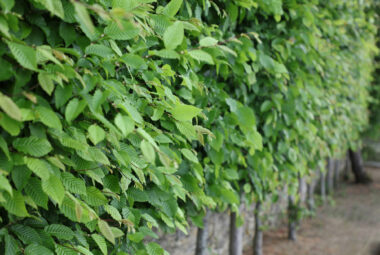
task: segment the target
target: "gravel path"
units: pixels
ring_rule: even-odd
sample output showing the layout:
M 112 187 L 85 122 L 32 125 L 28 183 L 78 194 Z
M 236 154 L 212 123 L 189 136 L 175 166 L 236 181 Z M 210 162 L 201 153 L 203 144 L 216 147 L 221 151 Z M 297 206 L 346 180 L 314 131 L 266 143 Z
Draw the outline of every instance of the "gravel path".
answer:
M 312 219 L 304 220 L 299 231 L 297 242 L 291 242 L 286 240 L 286 228 L 279 229 L 275 231 L 270 231 L 265 234 L 264 241 L 264 255 L 380 255 L 374 252 L 374 247 L 380 247 L 380 168 L 368 168 L 367 170 L 374 180 L 372 184 L 367 186 L 348 184 L 340 187 L 334 196 L 334 204 L 318 209 L 316 217 Z

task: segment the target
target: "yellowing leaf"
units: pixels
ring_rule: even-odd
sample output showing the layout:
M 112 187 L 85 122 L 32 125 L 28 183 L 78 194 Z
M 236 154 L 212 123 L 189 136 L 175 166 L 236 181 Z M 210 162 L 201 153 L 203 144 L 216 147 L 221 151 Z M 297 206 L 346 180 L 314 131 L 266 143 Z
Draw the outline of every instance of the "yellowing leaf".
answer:
M 171 114 L 172 114 L 174 118 L 180 121 L 190 121 L 196 116 L 200 113 L 202 112 L 202 110 L 198 108 L 191 105 L 179 104 L 178 104 L 171 110 Z
M 7 96 L 0 93 L 0 108 L 12 118 L 18 121 L 22 121 L 22 116 L 21 111 L 18 106 L 14 103 L 12 99 Z
M 184 36 L 184 28 L 182 22 L 178 21 L 175 22 L 175 23 L 167 28 L 164 34 L 163 38 L 165 46 L 165 48 L 170 50 L 174 49 L 179 45 L 182 43 Z

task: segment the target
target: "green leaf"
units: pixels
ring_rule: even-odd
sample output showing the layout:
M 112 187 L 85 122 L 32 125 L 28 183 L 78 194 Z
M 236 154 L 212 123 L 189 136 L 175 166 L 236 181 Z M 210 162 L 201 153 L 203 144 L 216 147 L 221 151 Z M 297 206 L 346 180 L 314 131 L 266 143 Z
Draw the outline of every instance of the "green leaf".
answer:
M 134 121 L 140 124 L 144 123 L 143 122 L 143 118 L 142 117 L 135 107 L 128 102 L 126 102 L 126 101 L 122 103 L 117 106 L 119 107 L 125 111 Z
M 40 157 L 45 155 L 49 153 L 52 149 L 52 147 L 47 139 L 31 136 L 29 137 L 25 138 L 16 138 L 13 142 L 13 147 L 19 151 L 36 157 Z
M 127 65 L 133 68 L 138 69 L 147 69 L 147 67 L 146 60 L 145 60 L 141 57 L 139 55 L 131 54 L 124 54 L 121 58 L 122 61 Z
M 179 59 L 180 57 L 180 56 L 177 52 L 173 50 L 163 49 L 163 50 L 156 51 L 158 50 L 149 51 L 149 54 L 163 58 L 172 59 Z
M 41 106 L 37 106 L 36 109 L 37 116 L 42 123 L 51 128 L 59 129 L 60 130 L 62 129 L 62 125 L 59 118 L 57 116 L 55 112 L 48 108 Z
M 98 246 L 104 255 L 105 255 L 109 254 L 107 252 L 107 246 L 106 242 L 103 237 L 97 234 L 92 234 L 91 236 L 92 238 Z
M 200 46 L 204 47 L 208 47 L 215 46 L 218 42 L 219 41 L 214 38 L 210 37 L 204 37 L 206 38 L 202 38 L 199 43 L 200 43 Z
M 7 12 L 12 11 L 10 10 L 14 7 L 15 1 L 16 0 L 2 0 L 1 2 L 0 0 L 0 4 L 2 8 L 3 8 L 5 12 Z
M 8 45 L 11 51 L 15 58 L 19 63 L 19 64 L 28 69 L 33 70 L 37 70 L 37 58 L 35 49 L 26 45 L 12 42 L 7 42 Z
M 46 209 L 47 211 L 48 207 L 48 196 L 44 193 L 42 189 L 41 182 L 38 178 L 33 177 L 29 179 L 25 187 L 25 191 L 26 193 L 37 205 L 42 207 Z
M 8 146 L 6 141 L 5 140 L 1 135 L 0 137 L 0 148 L 4 153 L 7 156 L 8 160 L 12 160 L 11 159 L 9 152 Z
M 75 98 L 71 100 L 66 107 L 65 113 L 65 117 L 68 122 L 71 123 L 71 121 L 75 120 L 83 110 L 84 109 L 86 105 L 80 101 L 76 98 Z
M 147 161 L 153 164 L 154 164 L 155 160 L 155 156 L 156 156 L 153 146 L 147 141 L 146 140 L 142 140 L 140 144 L 140 147 L 143 154 Z
M 69 227 L 59 224 L 52 224 L 50 225 L 45 227 L 44 230 L 47 233 L 56 237 L 60 239 L 66 240 L 70 240 L 74 238 L 74 233 Z
M 202 50 L 191 50 L 190 52 L 189 50 L 189 55 L 194 59 L 200 61 L 205 62 L 209 64 L 213 65 L 214 63 L 212 56 L 206 52 Z
M 37 2 L 38 2 L 45 6 L 46 10 L 47 9 L 53 14 L 61 18 L 62 20 L 64 17 L 64 12 L 63 7 L 61 1 L 62 0 L 37 0 Z
M 0 176 L 0 190 L 4 190 L 8 192 L 10 196 L 11 194 L 11 197 L 13 193 L 12 189 L 12 186 L 10 184 L 8 180 L 5 176 L 1 175 Z
M 25 248 L 24 254 L 27 255 L 39 255 L 43 254 L 50 255 L 54 255 L 54 253 L 50 250 L 44 246 L 34 243 L 33 243 L 29 245 Z
M 39 159 L 38 159 L 26 157 L 25 156 L 24 161 L 29 169 L 39 177 L 42 179 L 48 179 L 50 176 L 50 172 L 48 168 L 48 164 L 46 161 Z
M 4 208 L 10 213 L 15 215 L 19 217 L 25 217 L 29 216 L 25 206 L 24 198 L 20 191 L 18 191 L 14 190 L 13 193 L 12 197 L 7 193 L 3 193 L 4 198 L 6 202 L 4 203 L 3 204 Z
M 105 138 L 105 132 L 102 128 L 97 125 L 93 124 L 88 129 L 89 137 L 92 143 L 95 145 L 104 140 Z
M 115 55 L 112 49 L 104 45 L 100 44 L 92 44 L 87 47 L 86 46 L 85 53 L 88 55 L 94 55 L 98 56 L 102 58 L 109 58 Z
M 236 112 L 239 121 L 239 125 L 243 130 L 244 131 L 248 129 L 248 130 L 256 127 L 256 119 L 253 111 L 250 107 L 244 106 L 243 107 L 239 107 Z
M 73 3 L 75 10 L 76 17 L 78 21 L 81 25 L 81 27 L 84 32 L 91 40 L 95 39 L 96 35 L 96 30 L 94 26 L 90 16 L 86 8 L 82 3 L 74 1 Z
M 134 26 L 131 22 L 127 21 L 121 21 L 120 24 L 120 28 L 119 26 L 116 22 L 112 22 L 105 28 L 104 33 L 110 38 L 114 40 L 128 40 L 132 39 L 138 35 L 139 35 L 140 31 L 137 27 Z
M 160 247 L 157 243 L 151 242 L 149 243 L 145 246 L 147 251 L 148 255 L 164 255 L 164 251 L 163 248 Z
M 182 43 L 184 36 L 184 30 L 182 22 L 178 21 L 175 22 L 175 23 L 167 28 L 164 34 L 163 39 L 165 46 L 166 49 L 172 50 Z
M 117 221 L 121 221 L 122 219 L 122 218 L 118 210 L 114 207 L 109 205 L 105 205 L 104 208 L 107 213 L 111 215 L 111 217 Z
M 98 226 L 100 230 L 104 237 L 113 244 L 115 244 L 115 237 L 110 227 L 107 222 L 102 220 L 98 220 Z
M 78 251 L 77 253 L 76 249 L 67 247 L 65 246 L 60 245 L 56 245 L 55 251 L 57 255 L 78 255 Z
M 50 96 L 52 93 L 54 89 L 54 83 L 52 78 L 50 74 L 46 73 L 39 73 L 38 76 L 38 80 L 40 85 L 45 92 Z
M 198 108 L 191 105 L 180 104 L 176 104 L 171 111 L 170 111 L 174 118 L 180 121 L 190 121 L 196 116 L 200 113 L 202 112 L 202 110 Z
M 7 96 L 0 93 L 0 108 L 9 116 L 14 119 L 18 121 L 22 121 L 22 115 L 20 110 L 18 106 L 14 103 L 12 99 Z
M 166 5 L 162 12 L 165 15 L 170 17 L 174 17 L 174 16 L 179 10 L 182 4 L 183 0 L 171 0 L 169 4 Z
M 11 235 L 7 234 L 6 234 L 4 238 L 5 244 L 5 250 L 4 248 L 5 254 L 3 255 L 17 255 L 20 251 L 21 250 L 17 242 Z M 1 0 L 0 2 L 2 2 Z
M 181 153 L 189 160 L 192 162 L 197 163 L 199 163 L 198 159 L 194 153 L 188 149 L 184 148 L 185 149 L 181 149 Z
M 86 194 L 83 198 L 89 205 L 94 206 L 101 206 L 107 204 L 108 200 L 107 199 L 100 190 L 99 191 L 96 187 L 90 186 L 91 187 L 87 187 Z
M 70 173 L 66 172 L 65 172 L 61 174 L 63 184 L 65 187 L 69 192 L 78 194 L 85 195 L 86 193 L 86 186 L 84 180 L 81 179 L 76 177 Z
M 52 199 L 59 204 L 61 204 L 64 198 L 65 194 L 65 190 L 63 185 L 61 181 L 57 176 L 52 175 L 47 179 L 42 179 L 42 188 L 45 193 Z

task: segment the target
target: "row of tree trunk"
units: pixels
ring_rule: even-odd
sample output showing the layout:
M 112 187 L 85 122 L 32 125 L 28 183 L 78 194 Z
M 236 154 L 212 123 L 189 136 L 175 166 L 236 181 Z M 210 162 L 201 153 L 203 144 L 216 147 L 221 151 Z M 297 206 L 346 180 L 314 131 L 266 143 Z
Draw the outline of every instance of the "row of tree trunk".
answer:
M 315 204 L 314 195 L 317 188 L 317 182 L 313 181 L 306 183 L 305 179 L 299 177 L 299 192 L 307 195 L 302 199 L 297 199 L 293 196 L 288 196 L 288 239 L 295 241 L 297 238 L 297 229 L 300 224 L 299 210 L 301 204 L 306 204 L 307 208 L 311 212 L 315 210 Z M 327 195 L 331 195 L 338 186 L 340 179 L 340 174 L 339 169 L 342 162 L 337 160 L 327 159 L 327 172 L 319 171 L 319 185 L 318 192 L 324 205 L 327 199 Z M 237 223 L 238 219 L 238 215 L 233 211 L 230 216 L 229 252 L 229 255 L 243 255 L 243 242 L 244 230 L 243 225 L 239 227 Z M 355 151 L 349 150 L 348 155 L 350 160 L 343 162 L 347 170 L 350 164 L 355 179 L 355 183 L 368 184 L 371 180 L 364 170 L 360 151 Z M 253 245 L 253 255 L 263 255 L 263 226 L 261 217 L 262 211 L 262 202 L 257 202 L 255 206 L 254 217 L 255 215 L 255 225 Z M 208 228 L 210 216 L 209 210 L 203 220 L 203 228 L 198 228 L 196 250 L 195 255 L 206 255 L 210 254 L 208 248 Z M 243 210 L 244 202 L 239 209 Z M 347 177 L 347 172 L 345 172 L 345 180 Z

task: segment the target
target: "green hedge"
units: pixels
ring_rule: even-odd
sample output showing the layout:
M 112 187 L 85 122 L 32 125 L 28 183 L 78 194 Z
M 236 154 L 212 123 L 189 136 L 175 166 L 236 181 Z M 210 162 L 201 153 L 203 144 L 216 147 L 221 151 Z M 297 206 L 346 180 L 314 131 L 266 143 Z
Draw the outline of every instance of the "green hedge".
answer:
M 318 165 L 323 168 L 325 157 L 343 154 L 348 147 L 357 147 L 360 132 L 367 124 L 368 87 L 371 80 L 372 57 L 376 49 L 374 41 L 375 27 L 370 1 L 343 0 L 269 0 L 187 0 L 156 1 L 147 0 L 1 0 L 0 27 L 1 39 L 0 138 L 0 245 L 5 254 L 165 254 L 164 250 L 155 242 L 145 243 L 145 237 L 157 237 L 156 230 L 172 231 L 179 229 L 186 233 L 190 220 L 199 227 L 206 209 L 238 211 L 239 204 L 276 198 L 281 188 L 287 185 L 290 195 L 296 192 L 299 177 L 312 175 Z

